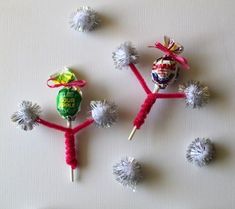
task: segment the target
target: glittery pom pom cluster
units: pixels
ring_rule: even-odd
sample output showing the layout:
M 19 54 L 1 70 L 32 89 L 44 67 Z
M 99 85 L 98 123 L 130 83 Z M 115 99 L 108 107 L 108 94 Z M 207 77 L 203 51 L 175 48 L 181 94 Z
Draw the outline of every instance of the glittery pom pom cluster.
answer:
M 113 166 L 113 173 L 115 177 L 116 180 L 124 186 L 126 186 L 130 188 L 135 192 L 136 186 L 143 178 L 141 167 L 141 166 L 134 158 L 130 157 L 126 157 L 126 158 L 117 163 Z
M 71 28 L 73 28 L 77 31 L 81 32 L 85 32 L 93 30 L 98 25 L 100 21 L 97 14 L 94 10 L 89 7 L 85 6 L 84 6 L 80 8 L 75 12 L 71 15 L 70 20 L 70 24 Z
M 213 144 L 210 139 L 200 138 L 196 138 L 189 146 L 187 150 L 186 157 L 188 161 L 200 167 L 204 166 L 208 164 L 214 159 L 215 155 L 215 149 Z
M 128 66 L 130 63 L 134 64 L 138 63 L 139 55 L 138 57 L 137 51 L 131 44 L 130 42 L 126 42 L 122 44 L 113 52 L 113 54 L 112 59 L 113 57 L 114 63 L 116 68 L 121 69 Z
M 90 105 L 91 109 L 91 115 L 95 122 L 99 127 L 109 127 L 114 123 L 117 121 L 118 115 L 117 107 L 114 103 L 104 100 L 102 101 L 91 101 Z
M 186 97 L 185 101 L 187 106 L 189 106 L 193 108 L 200 108 L 204 106 L 204 105 L 208 103 L 209 97 L 210 96 L 208 87 L 201 84 L 197 81 L 190 81 L 185 84 L 179 86 L 179 91 L 185 93 Z
M 41 110 L 40 106 L 29 101 L 22 101 L 19 106 L 19 110 L 14 113 L 11 118 L 12 121 L 17 123 L 17 125 L 21 127 L 24 131 L 32 130 L 37 123 L 36 119 L 38 118 L 41 111 Z

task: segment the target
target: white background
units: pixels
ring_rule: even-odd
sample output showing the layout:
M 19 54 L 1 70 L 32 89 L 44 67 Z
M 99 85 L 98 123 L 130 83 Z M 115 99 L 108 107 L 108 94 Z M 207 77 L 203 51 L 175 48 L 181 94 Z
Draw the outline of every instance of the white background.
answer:
M 234 200 L 235 184 L 234 180 L 235 164 L 234 115 L 235 111 L 234 87 L 235 69 L 234 60 L 235 52 L 234 1 L 190 0 L 147 0 L 143 1 L 125 0 L 110 1 L 104 0 L 88 1 L 76 0 L 0 0 L 0 85 L 0 93 L 1 102 L 0 111 L 0 209 L 117 209 L 230 209 L 234 208 Z M 55 109 L 55 99 L 58 89 L 49 89 L 46 85 L 46 81 L 50 74 L 60 70 L 65 66 L 73 67 L 82 79 L 87 79 L 88 85 L 83 89 L 84 99 L 82 112 L 78 116 L 78 121 L 82 121 L 86 116 L 90 100 L 107 98 L 116 102 L 120 109 L 120 122 L 109 129 L 99 129 L 93 126 L 78 135 L 81 167 L 80 180 L 74 184 L 69 181 L 69 170 L 64 161 L 64 143 L 62 134 L 41 126 L 37 127 L 32 132 L 23 132 L 10 122 L 10 116 L 17 108 L 17 104 L 24 99 L 36 102 L 43 107 L 43 118 L 65 125 L 65 121 L 60 118 Z M 189 59 L 191 71 L 181 71 L 180 79 L 167 91 L 176 91 L 178 84 L 191 79 L 199 80 L 210 86 L 212 97 L 210 104 L 200 110 L 185 109 L 184 101 L 161 101 L 156 103 L 144 125 L 132 142 L 127 141 L 132 121 L 145 95 L 132 74 L 129 70 L 118 71 L 113 67 L 112 52 L 121 43 L 128 40 L 134 43 L 139 52 L 141 60 L 138 66 L 152 88 L 150 73 L 152 62 L 162 54 L 159 50 L 146 48 L 157 40 L 161 42 L 165 33 L 184 45 L 185 49 L 184 56 Z M 135 193 L 115 182 L 112 175 L 112 164 L 125 155 L 134 157 L 142 163 L 146 179 L 137 189 Z M 185 149 L 195 137 L 210 137 L 217 147 L 217 160 L 208 167 L 198 168 L 188 163 L 185 158 Z M 101 14 L 102 26 L 90 34 L 77 33 L 69 28 L 68 17 L 75 9 L 83 5 L 89 5 Z

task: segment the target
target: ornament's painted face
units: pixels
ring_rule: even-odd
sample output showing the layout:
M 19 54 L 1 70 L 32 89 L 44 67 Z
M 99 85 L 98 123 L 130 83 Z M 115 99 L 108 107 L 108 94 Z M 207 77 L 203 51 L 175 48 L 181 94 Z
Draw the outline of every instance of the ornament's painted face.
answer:
M 152 81 L 157 84 L 160 88 L 164 89 L 165 88 L 171 83 L 175 80 L 178 74 L 178 67 L 176 66 L 176 62 L 171 59 L 168 57 L 162 57 L 154 62 L 152 68 L 152 74 L 151 72 L 152 77 Z

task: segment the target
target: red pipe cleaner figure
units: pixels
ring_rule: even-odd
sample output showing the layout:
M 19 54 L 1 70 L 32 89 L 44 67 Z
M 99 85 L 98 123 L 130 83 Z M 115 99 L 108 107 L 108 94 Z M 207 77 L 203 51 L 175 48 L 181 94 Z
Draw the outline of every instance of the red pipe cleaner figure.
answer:
M 91 117 L 87 119 L 73 128 L 72 123 L 80 109 L 82 98 L 82 93 L 80 88 L 85 86 L 86 81 L 82 80 L 78 80 L 75 75 L 70 69 L 66 68 L 63 72 L 52 75 L 48 80 L 47 84 L 50 88 L 63 87 L 58 93 L 56 101 L 57 105 L 57 109 L 61 117 L 67 120 L 67 127 L 62 126 L 45 120 L 40 117 L 41 109 L 38 105 L 28 101 L 23 101 L 19 106 L 19 110 L 12 115 L 12 121 L 17 123 L 24 131 L 32 130 L 36 125 L 40 124 L 53 129 L 63 132 L 65 137 L 65 153 L 66 163 L 70 166 L 71 170 L 71 181 L 74 181 L 74 175 L 73 171 L 78 167 L 78 162 L 76 158 L 75 139 L 75 135 L 81 130 L 89 126 L 94 123 L 101 127 L 110 127 L 117 119 L 117 108 L 115 104 L 110 102 L 104 101 L 92 101 L 90 105 L 91 107 L 90 113 Z
M 187 60 L 178 54 L 183 53 L 183 46 L 177 43 L 172 39 L 171 39 L 166 36 L 164 38 L 164 44 L 156 42 L 154 46 L 148 46 L 158 49 L 164 53 L 164 55 L 154 61 L 152 68 L 151 74 L 152 80 L 154 83 L 154 89 L 155 90 L 151 91 L 135 65 L 137 62 L 138 64 L 139 57 L 137 52 L 130 42 L 126 42 L 120 45 L 113 54 L 113 58 L 114 62 L 116 68 L 121 69 L 129 67 L 141 85 L 143 89 L 147 95 L 138 113 L 133 121 L 133 128 L 128 138 L 130 140 L 132 139 L 137 129 L 140 129 L 143 124 L 153 105 L 157 99 L 177 99 L 184 98 L 187 106 L 191 106 L 193 108 L 200 108 L 208 102 L 209 96 L 209 92 L 208 87 L 203 85 L 196 81 L 190 81 L 185 84 L 179 86 L 179 92 L 173 93 L 159 93 L 159 90 L 164 89 L 170 84 L 174 82 L 177 78 L 179 73 L 179 66 L 185 69 L 189 69 L 189 66 Z

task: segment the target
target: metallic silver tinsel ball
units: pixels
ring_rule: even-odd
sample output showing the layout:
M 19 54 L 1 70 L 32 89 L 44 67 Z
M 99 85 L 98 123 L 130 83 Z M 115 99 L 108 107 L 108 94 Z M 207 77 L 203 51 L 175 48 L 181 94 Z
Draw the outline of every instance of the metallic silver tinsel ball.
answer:
M 97 14 L 94 10 L 89 7 L 85 6 L 84 6 L 80 8 L 75 12 L 71 15 L 70 20 L 70 26 L 76 30 L 80 32 L 85 32 L 93 30 L 100 22 L 100 21 Z
M 202 107 L 206 104 L 208 103 L 209 99 L 210 96 L 208 87 L 201 84 L 197 81 L 190 81 L 185 84 L 179 86 L 179 90 L 180 92 L 184 92 L 186 96 L 185 101 L 187 106 L 189 106 L 193 108 L 198 108 Z
M 130 188 L 135 192 L 136 186 L 143 178 L 141 166 L 134 158 L 130 157 L 126 157 L 119 162 L 114 165 L 113 168 L 113 173 L 115 177 L 116 180 L 124 186 L 126 186 Z
M 19 110 L 14 113 L 11 118 L 12 121 L 17 123 L 17 125 L 21 127 L 24 131 L 32 130 L 37 123 L 36 119 L 38 118 L 40 113 L 41 113 L 41 109 L 40 106 L 29 101 L 22 101 L 19 106 Z
M 115 67 L 119 69 L 121 69 L 128 66 L 128 65 L 132 63 L 134 64 L 138 63 L 139 57 L 137 51 L 132 45 L 130 42 L 126 42 L 122 44 L 113 52 L 113 53 L 112 57 L 114 61 Z
M 96 124 L 100 127 L 109 127 L 114 123 L 117 121 L 118 115 L 117 107 L 114 102 L 109 102 L 105 100 L 101 101 L 91 101 L 90 105 L 91 109 L 91 115 L 93 118 Z
M 200 138 L 196 138 L 189 146 L 187 150 L 186 157 L 188 161 L 200 167 L 204 166 L 208 164 L 214 159 L 215 155 L 215 148 L 213 144 L 210 139 Z

